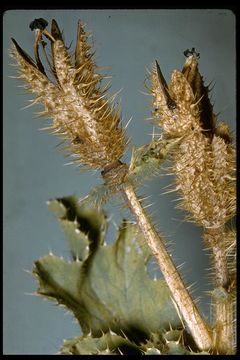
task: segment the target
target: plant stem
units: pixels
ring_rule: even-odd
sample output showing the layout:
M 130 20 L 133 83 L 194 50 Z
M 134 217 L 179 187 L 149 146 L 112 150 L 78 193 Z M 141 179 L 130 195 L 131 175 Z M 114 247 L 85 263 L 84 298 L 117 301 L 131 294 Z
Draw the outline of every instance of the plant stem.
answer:
M 125 183 L 122 190 L 125 198 L 131 210 L 134 214 L 137 220 L 139 226 L 144 235 L 148 245 L 156 258 L 166 282 L 172 294 L 173 298 L 179 309 L 181 314 L 187 325 L 199 349 L 207 351 L 212 348 L 212 344 L 211 331 L 199 312 L 179 273 L 172 260 L 171 256 L 167 251 L 162 239 L 160 237 L 151 223 L 148 216 L 142 207 L 133 188 L 129 183 Z
M 215 322 L 214 329 L 216 340 L 215 348 L 217 353 L 220 354 L 229 355 L 234 354 L 234 344 L 235 340 L 234 331 L 234 304 L 232 296 L 223 289 L 221 289 L 216 297 L 215 293 L 213 296 L 215 300 Z M 215 290 L 220 290 L 218 288 Z M 222 293 L 220 296 L 220 292 Z
M 232 354 L 234 350 L 234 324 L 233 320 L 234 306 L 233 298 L 229 292 L 231 282 L 226 255 L 225 241 L 224 240 L 226 236 L 224 226 L 213 229 L 205 229 L 204 237 L 212 250 L 212 257 L 215 270 L 215 274 L 214 278 L 216 282 L 216 288 L 213 293 L 215 312 L 214 310 L 215 318 L 214 330 L 215 332 L 216 342 L 215 347 L 217 352 L 221 354 Z
M 222 227 L 211 229 L 205 229 L 204 233 L 204 237 L 208 244 L 209 244 L 212 251 L 212 257 L 213 263 L 215 270 L 215 277 L 216 285 L 222 287 L 227 290 L 230 284 L 230 278 L 227 263 L 226 255 L 226 251 L 224 243 L 224 226 Z

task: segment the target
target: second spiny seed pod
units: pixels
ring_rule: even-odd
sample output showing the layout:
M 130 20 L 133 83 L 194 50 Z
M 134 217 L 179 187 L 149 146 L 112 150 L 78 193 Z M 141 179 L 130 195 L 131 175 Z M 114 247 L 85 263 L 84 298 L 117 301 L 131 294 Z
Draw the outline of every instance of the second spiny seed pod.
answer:
M 218 228 L 224 225 L 235 213 L 236 206 L 235 201 L 236 192 L 235 185 L 235 148 L 227 124 L 218 121 L 208 96 L 208 87 L 204 86 L 203 80 L 198 70 L 198 54 L 193 49 L 184 53 L 187 58 L 182 71 L 174 70 L 171 77 L 171 81 L 168 86 L 157 62 L 152 72 L 152 90 L 154 110 L 154 117 L 163 131 L 165 137 L 169 139 L 182 137 L 178 147 L 173 157 L 173 172 L 176 176 L 176 185 L 174 190 L 179 190 L 182 196 L 180 206 L 187 210 L 191 219 L 206 228 Z
M 96 66 L 92 58 L 91 48 L 87 41 L 88 35 L 85 31 L 83 25 L 79 20 L 76 45 L 74 57 L 70 55 L 56 21 L 52 19 L 51 34 L 46 30 L 47 22 L 43 19 L 36 19 L 30 24 L 30 28 L 36 32 L 36 38 L 34 48 L 36 61 L 23 51 L 13 38 L 13 44 L 12 55 L 17 62 L 21 78 L 26 84 L 26 89 L 36 96 L 32 103 L 40 103 L 44 105 L 44 111 L 38 115 L 51 118 L 53 122 L 48 128 L 51 132 L 60 136 L 66 143 L 66 149 L 70 155 L 74 157 L 77 164 L 81 164 L 93 169 L 100 169 L 111 168 L 112 164 L 121 164 L 120 160 L 125 150 L 127 142 L 124 131 L 121 126 L 119 113 L 112 104 L 114 96 L 110 99 L 106 99 L 107 88 L 101 89 L 101 80 L 105 77 L 96 72 Z M 53 79 L 47 76 L 38 52 L 39 44 L 45 54 Z M 51 43 L 51 62 L 48 57 L 45 50 L 46 44 L 42 38 L 43 34 Z

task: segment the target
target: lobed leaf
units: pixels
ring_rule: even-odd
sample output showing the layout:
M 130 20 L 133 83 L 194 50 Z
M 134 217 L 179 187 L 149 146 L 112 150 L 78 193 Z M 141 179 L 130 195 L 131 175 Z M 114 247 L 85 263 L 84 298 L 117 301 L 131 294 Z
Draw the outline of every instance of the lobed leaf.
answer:
M 169 290 L 164 280 L 152 280 L 148 275 L 146 266 L 151 254 L 145 244 L 143 236 L 135 225 L 123 221 L 119 229 L 116 240 L 111 245 L 105 245 L 104 240 L 106 225 L 106 217 L 104 213 L 95 209 L 78 206 L 77 198 L 71 197 L 49 201 L 49 208 L 57 215 L 67 237 L 73 257 L 72 262 L 67 262 L 55 256 L 47 255 L 35 262 L 33 273 L 37 276 L 39 283 L 38 294 L 54 300 L 70 309 L 78 321 L 82 329 L 83 335 L 87 335 L 90 331 L 94 337 L 99 337 L 110 329 L 119 335 L 125 334 L 131 341 L 138 343 L 148 338 L 152 332 L 159 332 L 169 329 L 169 324 L 174 328 L 181 327 L 181 323 L 171 299 Z M 86 251 L 88 245 L 90 250 Z
M 61 349 L 61 355 L 99 355 L 103 354 L 108 355 L 115 355 L 126 354 L 133 355 L 142 354 L 140 348 L 130 341 L 122 336 L 113 333 L 108 332 L 100 337 L 96 338 L 89 336 L 83 336 L 72 338 L 74 339 L 65 340 L 63 345 Z

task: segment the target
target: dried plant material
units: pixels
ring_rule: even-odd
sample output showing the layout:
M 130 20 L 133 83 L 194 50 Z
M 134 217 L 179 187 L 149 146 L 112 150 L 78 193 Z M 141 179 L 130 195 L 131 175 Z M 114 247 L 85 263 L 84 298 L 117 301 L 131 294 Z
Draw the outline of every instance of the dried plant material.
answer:
M 96 169 L 104 168 L 119 160 L 122 156 L 126 147 L 126 138 L 120 123 L 120 117 L 119 113 L 112 104 L 114 96 L 110 99 L 106 98 L 106 89 L 101 89 L 100 82 L 105 77 L 97 73 L 97 68 L 92 58 L 91 48 L 86 41 L 88 37 L 81 22 L 78 25 L 77 42 L 74 56 L 70 55 L 64 43 L 61 33 L 55 20 L 52 20 L 51 35 L 46 31 L 44 27 L 35 29 L 36 33 L 35 53 L 36 63 L 23 51 L 14 39 L 12 54 L 19 66 L 20 78 L 26 82 L 26 88 L 37 96 L 32 104 L 39 103 L 44 104 L 44 111 L 38 115 L 52 118 L 54 122 L 47 128 L 53 133 L 62 137 L 67 144 L 65 148 L 74 158 L 77 163 Z M 50 64 L 50 70 L 55 78 L 56 82 L 51 81 L 47 76 L 39 57 L 38 48 L 40 43 L 45 50 L 46 43 L 43 43 L 42 34 L 51 39 L 52 60 Z M 38 26 L 38 22 L 31 27 Z
M 165 354 L 181 355 L 186 354 L 234 354 L 235 330 L 234 326 L 236 289 L 236 242 L 233 231 L 228 229 L 226 223 L 235 213 L 235 150 L 229 128 L 224 122 L 218 122 L 208 95 L 209 90 L 198 70 L 198 55 L 194 48 L 185 51 L 186 61 L 181 72 L 174 69 L 169 86 L 165 80 L 157 60 L 152 71 L 152 88 L 154 115 L 157 123 L 163 130 L 160 137 L 153 138 L 150 143 L 133 150 L 129 166 L 121 161 L 127 145 L 125 131 L 121 128 L 119 111 L 113 105 L 116 94 L 108 100 L 107 95 L 108 86 L 102 87 L 102 81 L 105 77 L 98 72 L 83 24 L 78 22 L 77 38 L 74 55 L 69 52 L 56 21 L 52 19 L 51 32 L 47 30 L 48 22 L 40 17 L 30 23 L 30 29 L 35 31 L 34 60 L 13 40 L 12 55 L 17 63 L 21 79 L 26 83 L 25 88 L 35 95 L 31 105 L 41 103 L 45 109 L 37 115 L 52 118 L 52 124 L 47 129 L 62 138 L 69 155 L 73 156 L 76 163 L 94 169 L 100 169 L 104 184 L 93 189 L 88 196 L 80 200 L 70 197 L 48 201 L 49 208 L 56 214 L 69 241 L 72 261 L 67 262 L 51 253 L 35 261 L 33 271 L 39 282 L 38 294 L 53 300 L 72 311 L 82 328 L 83 336 L 63 342 L 62 354 Z M 214 304 L 214 318 L 212 323 L 208 323 L 199 310 L 180 274 L 161 236 L 156 230 L 135 189 L 159 172 L 160 166 L 164 160 L 172 160 L 172 171 L 176 176 L 174 191 L 179 191 L 182 195 L 180 206 L 189 212 L 187 217 L 203 227 L 205 241 L 210 249 L 215 271 L 214 278 L 214 289 L 211 293 Z M 100 206 L 115 193 L 121 193 L 126 204 L 134 215 L 139 228 L 124 220 L 114 243 L 108 246 L 104 240 L 108 221 Z M 156 259 L 166 281 L 149 278 L 146 266 L 151 253 Z M 47 44 L 43 39 L 43 35 L 51 44 L 51 57 L 46 50 Z M 40 48 L 45 57 L 45 62 L 41 59 Z
M 198 70 L 197 58 L 196 54 L 191 52 L 188 56 L 182 71 L 174 70 L 168 87 L 157 63 L 152 72 L 152 88 L 154 112 L 154 116 L 163 130 L 164 134 L 167 138 L 183 137 L 175 154 L 173 162 L 173 171 L 176 175 L 176 189 L 182 193 L 182 201 L 180 206 L 187 210 L 193 220 L 206 228 L 218 228 L 225 224 L 235 213 L 236 208 L 235 199 L 236 194 L 235 183 L 235 150 L 227 126 L 223 123 L 218 123 L 208 96 L 208 89 L 204 86 L 202 78 Z M 175 103 L 175 107 L 169 106 L 170 100 Z
M 187 58 L 182 71 L 174 70 L 168 86 L 157 63 L 154 67 L 152 73 L 152 88 L 154 115 L 158 124 L 162 128 L 165 138 L 172 139 L 182 137 L 178 147 L 173 156 L 172 171 L 175 175 L 175 189 L 181 193 L 181 201 L 178 207 L 188 211 L 187 219 L 204 227 L 204 239 L 212 253 L 212 260 L 215 272 L 214 279 L 215 291 L 213 295 L 215 305 L 215 318 L 213 328 L 213 348 L 215 353 L 222 354 L 230 354 L 234 353 L 235 324 L 234 323 L 236 264 L 232 262 L 233 252 L 230 250 L 231 256 L 227 256 L 227 249 L 233 245 L 229 243 L 225 228 L 227 221 L 235 215 L 236 207 L 235 149 L 228 125 L 223 122 L 218 122 L 208 95 L 209 91 L 208 87 L 204 86 L 203 79 L 198 70 L 198 55 L 194 48 L 183 53 Z M 219 291 L 224 297 L 215 296 Z
M 234 173 L 234 150 L 231 145 L 225 143 L 223 139 L 214 135 L 211 143 L 209 143 L 209 138 L 204 136 L 201 132 L 195 132 L 189 133 L 179 147 L 179 151 L 175 156 L 173 170 L 176 175 L 176 185 L 183 195 L 181 206 L 188 211 L 195 221 L 206 228 L 218 228 L 225 224 L 235 213 L 235 190 L 236 192 Z

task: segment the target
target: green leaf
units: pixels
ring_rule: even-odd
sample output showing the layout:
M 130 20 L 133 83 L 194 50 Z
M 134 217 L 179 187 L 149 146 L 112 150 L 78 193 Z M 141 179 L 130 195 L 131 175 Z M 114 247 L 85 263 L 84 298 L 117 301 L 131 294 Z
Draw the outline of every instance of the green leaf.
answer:
M 94 331 L 100 328 L 107 329 L 106 325 L 116 332 L 122 329 L 127 336 L 136 340 L 146 336 L 151 332 L 155 332 L 169 327 L 169 322 L 174 327 L 180 325 L 179 319 L 177 315 L 173 304 L 170 298 L 169 290 L 165 282 L 160 280 L 156 281 L 149 278 L 146 268 L 146 264 L 150 254 L 142 236 L 135 225 L 129 224 L 124 222 L 119 230 L 118 237 L 114 244 L 104 247 L 100 247 L 94 256 L 94 260 L 87 264 L 87 275 L 84 279 L 83 287 L 84 295 L 91 306 L 92 319 L 91 330 Z M 96 297 L 108 309 L 109 313 L 106 324 L 103 323 L 100 309 L 96 305 Z
M 53 255 L 48 255 L 43 257 L 34 263 L 33 274 L 37 279 L 39 283 L 38 294 L 43 296 L 51 300 L 57 301 L 57 303 L 65 306 L 72 311 L 74 315 L 79 321 L 80 326 L 84 329 L 86 323 L 88 323 L 88 316 L 87 310 L 79 295 L 80 289 L 80 278 L 82 263 L 78 262 L 67 263 L 62 259 Z
M 166 332 L 166 338 L 170 338 L 171 340 L 164 339 L 160 334 L 151 334 L 151 339 L 144 343 L 146 344 L 137 345 L 125 337 L 116 334 L 111 331 L 106 333 L 99 337 L 94 337 L 90 334 L 83 336 L 75 337 L 70 339 L 64 340 L 60 352 L 61 355 L 211 355 L 207 352 L 193 352 L 188 343 L 184 343 L 182 331 L 174 330 Z M 173 340 L 174 338 L 178 338 L 178 340 Z
M 103 355 L 101 354 L 110 355 L 117 355 L 124 354 L 133 355 L 142 354 L 140 348 L 125 338 L 116 334 L 108 332 L 100 337 L 96 338 L 89 336 L 83 336 L 72 338 L 74 339 L 65 340 L 60 352 L 63 355 Z
M 160 138 L 158 139 L 153 139 L 150 143 L 134 149 L 132 153 L 131 161 L 127 177 L 127 180 L 135 186 L 139 186 L 150 180 L 154 176 L 158 175 L 162 164 L 170 155 L 172 153 L 179 143 L 181 138 L 169 139 Z
M 193 351 L 197 351 L 197 347 L 191 335 L 184 329 L 179 330 L 175 329 L 175 330 L 171 329 L 171 330 L 165 332 L 159 333 L 152 333 L 147 341 L 141 344 L 140 348 L 145 355 L 182 355 L 201 354 Z
M 68 237 L 71 250 L 74 255 L 72 262 L 67 262 L 55 256 L 48 255 L 36 261 L 33 270 L 39 281 L 38 293 L 44 296 L 55 300 L 59 303 L 64 305 L 73 312 L 82 329 L 83 335 L 87 335 L 90 331 L 94 337 L 100 337 L 102 333 L 111 330 L 120 335 L 125 335 L 132 341 L 138 343 L 147 339 L 152 332 L 159 332 L 169 329 L 169 323 L 174 328 L 181 327 L 181 323 L 171 299 L 169 290 L 164 280 L 150 280 L 146 267 L 150 254 L 143 237 L 136 226 L 124 221 L 119 229 L 116 241 L 110 245 L 103 244 L 106 226 L 106 216 L 101 212 L 94 209 L 80 208 L 75 198 L 65 198 L 51 201 L 49 205 L 52 211 L 60 217 L 59 221 Z M 77 235 L 73 224 L 74 220 L 80 231 Z M 89 245 L 90 251 L 85 251 Z
M 78 222 L 75 222 L 67 220 L 62 219 L 60 222 L 64 232 L 67 237 L 72 256 L 74 260 L 85 260 L 87 257 L 89 253 L 89 239 L 87 235 L 81 231 L 80 232 Z
M 104 212 L 96 209 L 85 206 L 79 206 L 76 197 L 70 196 L 59 199 L 56 199 L 48 201 L 48 206 L 58 219 L 67 239 L 73 259 L 77 259 L 82 260 L 86 259 L 89 254 L 90 247 L 103 243 L 107 228 L 106 216 Z

